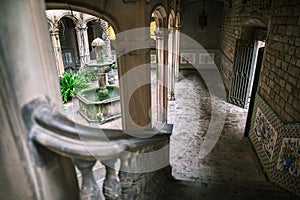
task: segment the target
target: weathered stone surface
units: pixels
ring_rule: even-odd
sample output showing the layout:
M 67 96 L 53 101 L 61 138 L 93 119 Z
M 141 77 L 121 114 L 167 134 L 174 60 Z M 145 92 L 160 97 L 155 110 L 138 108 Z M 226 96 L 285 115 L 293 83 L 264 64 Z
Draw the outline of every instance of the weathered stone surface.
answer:
M 169 122 L 174 122 L 174 130 L 171 139 L 171 147 L 170 151 L 172 171 L 172 175 L 176 180 L 171 180 L 165 187 L 165 192 L 162 197 L 163 200 L 192 199 L 226 199 L 258 199 L 262 196 L 266 195 L 275 199 L 291 198 L 293 196 L 288 193 L 268 182 L 267 182 L 253 153 L 247 138 L 243 137 L 245 121 L 246 121 L 247 110 L 236 107 L 223 101 L 217 101 L 217 105 L 211 105 L 211 98 L 201 82 L 197 75 L 188 75 L 176 83 L 175 91 L 176 99 L 174 102 L 169 102 Z M 211 152 L 205 158 L 199 159 L 199 151 L 206 135 L 211 118 L 211 106 L 216 106 L 219 112 L 226 113 L 226 116 L 222 133 L 217 143 Z
M 279 101 L 287 100 L 285 95 L 283 99 L 273 100 L 278 98 L 278 93 L 284 91 L 295 98 L 299 95 L 292 94 L 289 87 L 285 87 L 284 80 L 295 86 L 296 85 L 299 68 L 298 60 L 300 42 L 299 19 L 299 2 L 293 1 L 274 1 L 268 6 L 264 6 L 267 4 L 262 4 L 257 1 L 248 1 L 244 4 L 234 4 L 231 8 L 225 6 L 224 11 L 224 18 L 221 33 L 220 49 L 232 62 L 234 59 L 235 44 L 237 39 L 242 39 L 244 33 L 240 30 L 245 30 L 244 24 L 241 23 L 240 19 L 250 17 L 254 12 L 260 20 L 264 21 L 269 35 L 268 40 L 266 40 L 266 58 L 263 62 L 263 69 L 261 70 L 260 81 L 258 91 L 269 104 L 281 117 L 284 121 L 288 121 L 291 119 L 291 113 L 281 109 L 282 103 L 279 107 Z M 232 66 L 229 67 L 224 65 L 221 71 L 230 73 L 234 70 Z M 292 66 L 296 65 L 296 68 L 292 70 L 286 68 L 292 65 Z M 269 22 L 264 20 L 266 15 L 270 20 Z M 293 117 L 292 121 L 296 121 L 300 119 Z M 229 81 L 228 77 L 222 76 L 226 79 L 224 82 Z M 259 24 L 253 24 L 253 28 Z M 292 116 L 298 116 L 296 112 Z M 231 87 L 226 84 L 227 89 Z M 274 82 L 279 84 L 275 86 Z M 281 68 L 283 71 L 277 70 Z M 275 93 L 271 91 L 275 89 Z M 289 74 L 285 73 L 287 70 Z

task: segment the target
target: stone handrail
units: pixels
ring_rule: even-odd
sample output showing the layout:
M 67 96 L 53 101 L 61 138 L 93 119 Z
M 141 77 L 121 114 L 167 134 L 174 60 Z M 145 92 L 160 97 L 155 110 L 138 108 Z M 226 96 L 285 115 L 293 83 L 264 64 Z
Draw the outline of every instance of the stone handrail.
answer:
M 164 125 L 160 131 L 129 131 L 102 129 L 93 128 L 74 123 L 59 113 L 54 111 L 48 102 L 42 102 L 37 100 L 26 105 L 23 110 L 23 117 L 29 133 L 29 139 L 62 156 L 71 158 L 82 174 L 82 185 L 80 193 L 82 199 L 99 199 L 100 195 L 100 191 L 93 176 L 92 169 L 98 159 L 105 166 L 106 174 L 103 186 L 103 194 L 107 200 L 112 199 L 158 199 L 159 191 L 161 187 L 158 183 L 163 184 L 164 180 L 170 175 L 169 166 L 169 140 L 172 130 L 172 125 L 168 124 Z M 121 164 L 119 169 L 115 169 L 115 163 L 119 160 Z

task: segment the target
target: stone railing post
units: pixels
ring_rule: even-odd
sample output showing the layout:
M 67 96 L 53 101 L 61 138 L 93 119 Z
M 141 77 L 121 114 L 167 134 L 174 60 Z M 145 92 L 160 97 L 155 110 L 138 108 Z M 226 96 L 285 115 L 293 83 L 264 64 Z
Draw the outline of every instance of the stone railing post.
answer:
M 113 161 L 108 161 L 101 163 L 105 165 L 106 173 L 105 180 L 103 186 L 103 193 L 106 199 L 109 200 L 121 200 L 121 188 L 119 178 L 117 172 L 118 171 L 114 168 L 114 164 L 115 164 L 117 160 L 113 160 Z M 107 163 L 109 162 L 109 164 Z
M 77 166 L 80 171 L 82 175 L 82 183 L 80 193 L 81 200 L 99 200 L 100 196 L 100 190 L 94 178 L 93 174 L 92 169 L 96 162 L 97 161 L 89 161 L 77 160 L 78 159 L 74 160 L 75 165 Z

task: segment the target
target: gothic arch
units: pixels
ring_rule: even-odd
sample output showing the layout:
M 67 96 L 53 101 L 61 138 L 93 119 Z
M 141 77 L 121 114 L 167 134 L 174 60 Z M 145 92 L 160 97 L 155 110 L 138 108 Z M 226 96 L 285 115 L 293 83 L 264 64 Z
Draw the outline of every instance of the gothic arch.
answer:
M 152 14 L 153 12 L 155 20 L 156 21 L 157 27 L 166 28 L 167 28 L 167 14 L 166 9 L 162 6 L 158 6 L 153 10 Z
M 168 28 L 173 27 L 173 29 L 176 25 L 176 18 L 174 10 L 171 10 L 171 11 L 168 18 Z
M 256 16 L 247 17 L 243 17 L 241 20 L 241 24 L 244 26 L 248 26 L 259 27 L 267 28 L 268 27 L 269 17 L 267 16 L 256 15 Z
M 91 22 L 95 20 L 96 20 L 100 19 L 96 17 L 89 17 L 85 19 L 84 22 L 86 24 L 89 22 Z
M 55 24 L 54 20 L 52 20 L 50 16 L 47 15 L 46 18 L 49 29 L 49 30 L 53 30 L 55 28 Z
M 70 3 L 60 3 L 62 2 L 56 3 L 55 4 L 56 0 L 50 0 L 51 3 L 47 3 L 48 1 L 46 0 L 46 5 L 46 9 L 64 9 L 68 10 L 73 9 L 71 10 L 76 11 L 88 14 L 104 20 L 108 22 L 113 28 L 115 32 L 115 33 L 119 33 L 121 28 L 120 27 L 119 22 L 117 19 L 111 12 L 104 8 L 95 7 L 91 7 L 87 8 L 80 5 L 79 6 L 69 2 Z M 88 20 L 87 22 L 91 19 L 86 19 Z M 60 16 L 59 20 L 61 18 Z
M 63 9 L 77 11 L 98 17 L 108 22 L 113 28 L 116 34 L 120 33 L 127 30 L 148 26 L 147 21 L 145 20 L 137 20 L 140 16 L 144 19 L 149 19 L 150 23 L 150 15 L 145 17 L 145 12 L 135 12 L 143 5 L 145 9 L 150 7 L 145 4 L 132 3 L 129 7 L 125 2 L 121 3 L 117 6 L 112 6 L 115 1 L 101 1 L 87 0 L 83 1 L 73 0 L 46 0 L 46 9 Z M 135 90 L 132 96 L 127 95 L 129 90 L 133 88 L 130 83 L 130 80 L 124 79 L 120 79 L 120 95 L 122 115 L 122 124 L 124 129 L 150 129 L 152 126 L 151 121 L 151 117 L 149 117 L 149 111 L 151 108 L 151 85 L 146 85 Z M 119 77 L 121 77 L 137 66 L 134 65 L 138 63 L 142 64 L 146 61 L 150 60 L 150 56 L 144 52 L 148 50 L 137 50 L 134 55 L 128 54 L 123 54 L 122 48 L 117 59 Z M 143 75 L 138 77 L 139 80 L 150 80 L 150 69 L 145 69 Z M 165 9 L 161 9 L 161 14 L 163 19 L 161 23 L 162 27 L 166 27 L 167 21 Z M 124 17 L 129 11 L 136 14 Z M 119 40 L 120 35 L 117 35 L 116 43 L 122 39 Z M 141 101 L 141 96 L 146 100 Z M 133 23 L 135 19 L 135 23 Z
M 57 18 L 58 23 L 61 19 L 65 17 L 70 19 L 75 23 L 73 24 L 77 24 L 79 21 L 79 19 L 69 11 L 65 12 L 64 12 L 59 16 Z
M 175 20 L 175 27 L 178 28 L 180 27 L 181 21 L 180 16 L 180 12 L 177 12 Z

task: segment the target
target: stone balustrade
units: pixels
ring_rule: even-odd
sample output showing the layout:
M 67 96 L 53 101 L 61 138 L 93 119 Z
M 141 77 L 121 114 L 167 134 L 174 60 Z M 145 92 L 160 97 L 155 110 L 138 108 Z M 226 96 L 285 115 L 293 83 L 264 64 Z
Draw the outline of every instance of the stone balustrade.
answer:
M 103 194 L 107 200 L 115 200 L 120 199 L 124 200 L 145 199 L 158 199 L 161 193 L 161 189 L 166 179 L 171 175 L 169 164 L 169 140 L 172 130 L 172 125 L 166 124 L 161 127 L 159 131 L 134 131 L 106 130 L 87 127 L 73 122 L 53 110 L 48 102 L 44 102 L 37 100 L 26 105 L 23 110 L 25 121 L 29 130 L 29 137 L 34 143 L 42 146 L 55 153 L 65 157 L 71 158 L 82 174 L 82 181 L 80 193 L 81 200 L 98 200 L 100 197 L 100 190 L 94 178 L 92 169 L 98 159 L 105 166 L 106 172 L 103 188 Z M 120 160 L 120 167 L 116 169 L 115 164 Z

